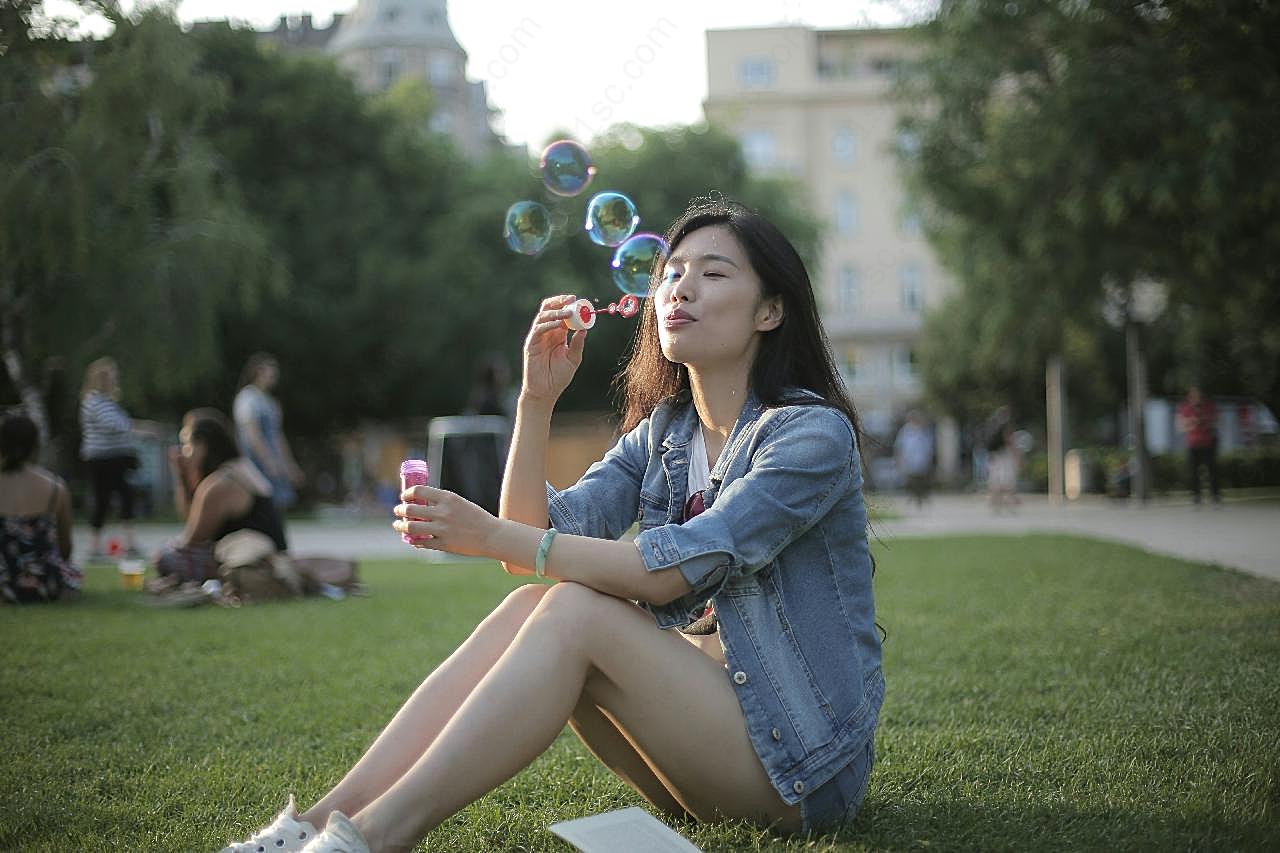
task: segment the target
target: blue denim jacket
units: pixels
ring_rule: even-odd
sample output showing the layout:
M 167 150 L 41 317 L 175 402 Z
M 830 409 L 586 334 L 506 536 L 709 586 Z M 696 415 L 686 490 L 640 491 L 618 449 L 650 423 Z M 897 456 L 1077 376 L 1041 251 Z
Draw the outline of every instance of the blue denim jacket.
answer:
M 784 802 L 795 804 L 860 755 L 875 731 L 884 690 L 880 643 L 875 620 L 866 514 L 855 437 L 847 417 L 810 392 L 798 390 L 786 398 L 796 403 L 770 409 L 750 396 L 712 473 L 703 513 L 681 524 L 687 489 L 688 447 L 698 420 L 687 391 L 659 405 L 650 417 L 624 436 L 575 485 L 561 492 L 548 485 L 550 521 L 562 532 L 617 540 L 639 521 L 636 543 L 648 571 L 678 569 L 694 591 L 666 605 L 645 605 L 662 628 L 688 625 L 699 615 L 708 598 L 713 599 L 730 680 L 740 702 L 754 748 Z

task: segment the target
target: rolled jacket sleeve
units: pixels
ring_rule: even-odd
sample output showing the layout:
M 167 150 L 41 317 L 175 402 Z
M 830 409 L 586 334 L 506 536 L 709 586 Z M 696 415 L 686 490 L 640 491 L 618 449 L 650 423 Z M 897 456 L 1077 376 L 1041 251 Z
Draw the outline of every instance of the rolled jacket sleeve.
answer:
M 694 591 L 691 595 L 705 600 L 730 579 L 756 572 L 773 561 L 781 550 L 825 516 L 837 500 L 861 483 L 852 426 L 840 411 L 826 406 L 792 406 L 766 416 L 773 422 L 758 433 L 746 474 L 726 483 L 703 513 L 683 524 L 665 524 L 640 533 L 635 542 L 648 571 L 677 567 Z

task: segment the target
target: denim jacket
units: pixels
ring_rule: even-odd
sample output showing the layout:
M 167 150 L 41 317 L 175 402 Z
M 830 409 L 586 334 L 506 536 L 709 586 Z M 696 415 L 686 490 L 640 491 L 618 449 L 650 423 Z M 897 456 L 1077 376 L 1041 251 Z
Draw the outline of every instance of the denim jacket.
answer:
M 665 605 L 643 604 L 663 629 L 691 624 L 710 597 L 714 604 L 729 677 L 743 711 L 754 748 L 783 801 L 796 803 L 856 758 L 874 734 L 884 690 L 880 642 L 875 619 L 866 513 L 854 432 L 847 418 L 810 391 L 795 391 L 786 398 L 791 404 L 767 409 L 753 394 L 747 400 L 704 493 L 705 511 L 681 525 L 687 490 L 688 447 L 699 419 L 686 391 L 660 404 L 649 417 L 624 436 L 571 487 L 561 492 L 547 485 L 551 524 L 562 532 L 617 540 L 639 521 L 635 542 L 648 571 L 678 569 L 694 590 Z

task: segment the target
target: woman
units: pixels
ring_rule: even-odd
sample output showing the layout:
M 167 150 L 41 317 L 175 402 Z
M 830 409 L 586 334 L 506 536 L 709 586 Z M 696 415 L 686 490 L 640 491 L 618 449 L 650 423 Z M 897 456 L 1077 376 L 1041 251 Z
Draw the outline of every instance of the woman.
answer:
M 805 268 L 790 242 L 766 219 L 734 203 L 692 207 L 668 231 L 672 252 L 660 271 L 622 379 L 625 435 L 576 485 L 560 493 L 544 482 L 550 414 L 582 360 L 586 334 L 567 335 L 562 324 L 574 296 L 544 299 L 525 343 L 523 380 L 498 519 L 448 491 L 421 486 L 406 491 L 393 526 L 426 547 L 499 559 L 510 573 L 553 577 L 557 586 L 527 585 L 513 592 L 415 692 L 344 780 L 301 816 L 289 806 L 274 824 L 237 849 L 405 850 L 451 815 L 534 761 L 568 722 L 592 752 L 660 811 L 703 819 L 742 818 L 790 832 L 837 829 L 855 813 L 866 790 L 883 687 L 854 413 L 835 372 Z M 696 622 L 712 633 L 692 637 L 664 629 Z M 619 540 L 638 519 L 635 541 Z
M 296 498 L 295 487 L 303 482 L 304 478 L 283 431 L 283 416 L 280 404 L 271 394 L 279 380 L 279 366 L 273 355 L 255 352 L 248 360 L 241 376 L 241 386 L 233 405 L 233 414 L 241 447 L 250 460 L 270 480 L 274 502 L 282 512 L 293 505 Z
M 127 480 L 127 472 L 138 465 L 132 421 L 118 402 L 120 394 L 119 370 L 114 358 L 104 357 L 93 361 L 86 370 L 79 411 L 82 431 L 81 458 L 87 462 L 93 493 L 93 507 L 90 518 L 91 536 L 89 562 L 99 561 L 105 558 L 102 546 L 102 531 L 113 495 L 119 497 L 120 517 L 124 529 L 126 552 L 129 557 L 140 556 L 136 546 L 133 524 L 133 491 Z
M 72 513 L 69 492 L 60 478 L 33 463 L 38 447 L 38 431 L 33 421 L 25 414 L 9 413 L 0 420 L 0 601 L 7 603 L 50 601 L 80 590 L 83 574 L 70 562 L 72 553 Z
M 179 517 L 185 520 L 183 532 L 157 557 L 156 566 L 162 582 L 152 587 L 154 592 L 184 582 L 202 582 L 218 575 L 213 553 L 213 545 L 227 534 L 240 530 L 255 530 L 270 537 L 280 552 L 287 548 L 282 519 L 271 498 L 271 485 L 254 466 L 240 455 L 231 427 L 222 412 L 200 407 L 185 414 L 179 436 L 181 446 L 170 450 L 169 460 L 174 482 L 175 504 Z

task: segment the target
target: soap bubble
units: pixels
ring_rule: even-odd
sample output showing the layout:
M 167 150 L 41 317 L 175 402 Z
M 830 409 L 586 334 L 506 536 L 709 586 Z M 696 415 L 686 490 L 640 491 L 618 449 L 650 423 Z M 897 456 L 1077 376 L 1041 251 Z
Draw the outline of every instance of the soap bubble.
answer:
M 656 265 L 662 263 L 669 253 L 670 247 L 666 240 L 659 235 L 643 232 L 634 235 L 621 244 L 616 250 L 611 263 L 613 280 L 616 286 L 625 293 L 648 296 L 651 277 Z
M 536 255 L 544 249 L 550 240 L 552 232 L 551 216 L 547 208 L 539 203 L 531 201 L 520 201 L 511 205 L 506 214 L 503 234 L 509 247 L 514 251 L 528 255 Z
M 543 182 L 549 190 L 557 195 L 569 197 L 579 195 L 591 181 L 597 170 L 585 148 L 578 143 L 571 140 L 561 140 L 552 143 L 543 151 L 540 164 Z
M 603 192 L 594 196 L 588 204 L 585 225 L 585 229 L 592 241 L 600 245 L 614 247 L 618 246 L 631 236 L 640 220 L 634 203 L 625 195 L 615 192 Z

